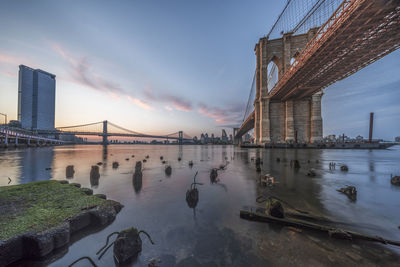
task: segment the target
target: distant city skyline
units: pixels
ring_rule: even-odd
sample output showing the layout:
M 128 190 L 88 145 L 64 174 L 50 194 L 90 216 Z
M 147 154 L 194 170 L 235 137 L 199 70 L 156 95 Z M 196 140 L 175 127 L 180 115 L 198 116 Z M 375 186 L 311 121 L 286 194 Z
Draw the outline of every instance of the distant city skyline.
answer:
M 241 124 L 255 68 L 254 44 L 267 33 L 284 6 L 284 1 L 214 1 L 191 2 L 181 1 L 123 1 L 116 3 L 105 1 L 73 1 L 68 3 L 42 0 L 34 3 L 27 1 L 1 1 L 0 14 L 2 18 L 0 42 L 0 112 L 8 114 L 8 120 L 17 119 L 18 95 L 18 65 L 24 64 L 36 69 L 43 69 L 57 76 L 56 112 L 55 125 L 61 126 L 109 120 L 130 129 L 151 134 L 163 134 L 181 130 L 192 136 L 200 136 L 202 132 L 218 133 L 225 127 L 229 135 L 232 131 L 226 125 Z M 344 133 L 348 136 L 368 136 L 369 112 L 375 112 L 374 138 L 391 140 L 400 135 L 400 65 L 400 50 L 389 55 L 342 81 L 336 83 L 325 89 L 322 104 L 324 135 Z

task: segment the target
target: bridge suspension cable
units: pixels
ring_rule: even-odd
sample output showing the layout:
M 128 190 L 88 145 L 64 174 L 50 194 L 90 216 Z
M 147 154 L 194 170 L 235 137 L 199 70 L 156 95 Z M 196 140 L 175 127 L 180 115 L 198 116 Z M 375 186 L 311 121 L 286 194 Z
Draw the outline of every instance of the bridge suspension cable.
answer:
M 77 128 L 84 127 L 98 124 L 102 124 L 103 123 L 102 121 L 100 122 L 90 123 L 86 124 L 71 126 L 56 127 L 56 129 L 62 129 Z
M 253 107 L 252 109 L 255 98 L 256 88 L 256 72 L 255 70 L 253 77 L 252 84 L 250 90 L 248 101 L 246 107 L 245 114 L 244 112 L 243 123 L 252 111 L 253 109 Z
M 145 134 L 133 131 L 122 127 L 115 124 L 111 122 L 108 122 L 108 124 L 118 129 L 132 134 L 139 135 L 147 136 L 149 134 Z
M 291 33 L 295 35 L 304 33 L 313 28 L 319 27 L 326 22 L 329 18 L 344 0 L 288 0 L 283 10 L 280 14 L 267 35 L 267 39 L 273 39 L 280 38 L 282 34 Z

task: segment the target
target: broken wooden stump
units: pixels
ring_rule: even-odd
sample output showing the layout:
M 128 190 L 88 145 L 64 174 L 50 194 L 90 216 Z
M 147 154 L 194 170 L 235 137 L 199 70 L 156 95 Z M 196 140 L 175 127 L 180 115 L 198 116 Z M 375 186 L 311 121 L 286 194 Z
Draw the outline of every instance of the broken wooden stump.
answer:
M 170 165 L 166 165 L 165 170 L 166 175 L 170 176 L 172 172 L 172 167 Z
M 75 172 L 74 169 L 74 165 L 68 165 L 66 168 L 66 178 L 73 178 Z
M 300 168 L 300 164 L 298 160 L 291 160 L 290 165 L 292 168 L 299 169 Z
M 95 165 L 91 167 L 90 178 L 93 179 L 98 179 L 100 178 L 99 167 L 96 165 Z

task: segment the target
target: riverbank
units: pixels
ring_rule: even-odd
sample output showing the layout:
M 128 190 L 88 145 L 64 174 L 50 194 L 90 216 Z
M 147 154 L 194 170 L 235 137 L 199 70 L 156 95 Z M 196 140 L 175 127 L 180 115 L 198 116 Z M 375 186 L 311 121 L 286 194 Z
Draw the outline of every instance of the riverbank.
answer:
M 44 257 L 54 250 L 68 244 L 72 233 L 91 225 L 106 225 L 113 221 L 122 207 L 120 203 L 110 200 L 106 200 L 104 195 L 93 195 L 92 189 L 80 188 L 80 184 L 74 183 L 70 184 L 66 181 L 58 181 L 50 180 L 17 185 L 0 187 L 0 265 L 3 266 L 27 257 L 34 258 Z

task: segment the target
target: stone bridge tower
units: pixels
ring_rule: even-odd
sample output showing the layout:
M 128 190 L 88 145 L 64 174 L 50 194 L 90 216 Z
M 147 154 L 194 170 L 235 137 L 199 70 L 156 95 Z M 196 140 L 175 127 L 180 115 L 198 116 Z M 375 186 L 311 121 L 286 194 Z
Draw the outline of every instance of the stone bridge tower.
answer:
M 322 128 L 321 105 L 322 90 L 309 97 L 300 99 L 280 100 L 276 100 L 270 97 L 268 87 L 268 66 L 271 61 L 275 63 L 278 69 L 278 79 L 280 79 L 291 64 L 291 60 L 297 56 L 316 32 L 318 29 L 311 29 L 308 33 L 294 36 L 290 33 L 284 34 L 282 38 L 269 40 L 265 37 L 260 39 L 255 48 L 255 52 L 257 60 L 256 77 L 256 98 L 254 103 L 255 109 L 255 120 L 254 131 L 255 139 L 258 144 L 275 143 L 289 143 L 296 142 L 300 143 L 317 142 L 322 141 Z

